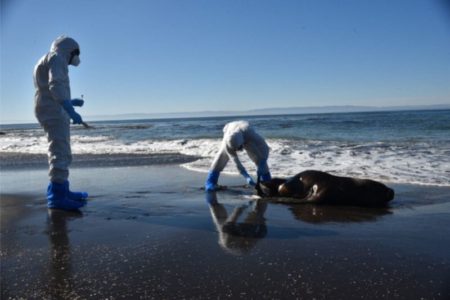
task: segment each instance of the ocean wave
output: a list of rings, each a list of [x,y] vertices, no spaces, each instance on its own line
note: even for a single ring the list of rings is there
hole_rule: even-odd
[[[400,142],[357,142],[318,140],[269,139],[267,141],[271,148],[269,163],[273,176],[290,176],[307,169],[314,169],[332,173],[336,175],[368,178],[385,182],[450,186],[450,165],[449,146],[444,142],[406,141]],[[184,139],[144,139],[140,140],[134,135],[130,136],[122,135],[118,138],[107,134],[86,135],[86,131],[78,131],[72,137],[72,150],[75,155],[79,155],[150,154],[167,154],[180,155],[199,158],[195,160],[183,161],[183,166],[189,169],[202,172],[207,172],[213,158],[219,149],[221,140],[216,138]],[[7,153],[45,154],[47,150],[47,140],[42,133],[30,132],[21,134],[8,134],[0,137],[0,152]],[[249,160],[247,155],[240,155],[240,159],[249,172],[256,174],[254,164]],[[223,172],[237,175],[238,173],[234,165],[230,162]]]

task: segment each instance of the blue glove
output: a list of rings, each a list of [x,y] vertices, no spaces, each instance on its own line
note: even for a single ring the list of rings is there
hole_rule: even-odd
[[[82,107],[84,103],[84,100],[80,99],[72,99],[71,102],[72,106],[75,106]]]
[[[241,172],[241,174],[244,178],[245,177],[247,184],[251,185],[252,186],[256,186],[255,182],[253,180],[249,174],[248,175],[247,171],[243,170],[245,171]]]
[[[256,184],[251,177],[252,176],[247,176],[249,177],[246,177],[247,184],[251,186],[256,186]]]
[[[263,182],[270,181],[271,179],[271,175],[267,164],[267,160],[261,160],[257,167],[257,175],[259,180]]]
[[[71,100],[64,100],[62,104],[63,107],[73,121],[73,124],[82,124],[83,121],[82,120],[81,116],[77,113],[75,111],[72,104]]]
[[[208,191],[212,191],[216,190],[217,186],[218,179],[220,174],[220,172],[214,171],[210,171],[208,174],[207,181],[206,179],[205,186],[205,190]]]
[[[263,174],[259,176],[259,177],[261,181],[262,182],[266,182],[271,180],[271,176],[270,172]]]

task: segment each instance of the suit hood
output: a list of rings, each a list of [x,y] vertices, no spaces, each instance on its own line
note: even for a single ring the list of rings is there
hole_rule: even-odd
[[[71,52],[77,49],[79,49],[79,44],[72,38],[65,36],[61,36],[54,40],[52,44],[50,51],[55,52],[65,57],[66,58],[68,63],[69,63],[71,56]]]

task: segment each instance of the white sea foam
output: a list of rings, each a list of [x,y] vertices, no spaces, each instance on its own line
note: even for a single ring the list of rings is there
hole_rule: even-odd
[[[418,143],[397,143],[377,142],[355,143],[331,141],[298,140],[282,139],[267,139],[271,149],[269,164],[273,176],[290,176],[307,169],[314,169],[329,172],[336,175],[368,178],[384,182],[450,186],[450,152],[442,147],[435,147],[424,142]],[[216,154],[221,143],[220,139],[178,139],[174,140],[142,139],[138,132],[119,137],[114,137],[106,132],[89,136],[80,131],[74,133],[72,137],[72,149],[74,154],[112,154],[117,153],[128,154],[176,153],[200,157],[198,160],[182,165],[189,169],[202,172],[207,172],[213,158]],[[45,136],[37,130],[33,133],[0,136],[0,152],[39,153],[47,153],[47,142]],[[256,170],[253,164],[243,152],[239,157],[250,173],[255,174]],[[234,165],[229,162],[224,172],[237,175],[238,173]]]
[[[380,143],[371,143],[363,145],[346,145],[345,143],[312,141],[275,140],[267,140],[271,147],[269,162],[271,171],[274,176],[291,176],[303,170],[312,169],[325,171],[336,175],[368,178],[385,182],[450,186],[450,158],[441,150],[431,150],[424,145],[422,149],[414,149]],[[212,159],[212,155],[207,158],[184,164],[188,168],[201,171],[207,170]],[[241,159],[249,171],[255,172],[254,166],[245,155],[240,155]],[[226,171],[237,174],[237,172],[232,164],[228,164]],[[219,143],[207,147],[217,150]]]

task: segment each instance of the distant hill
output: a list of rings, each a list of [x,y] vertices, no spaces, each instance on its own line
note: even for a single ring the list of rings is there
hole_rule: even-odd
[[[165,113],[152,113],[148,114],[144,113],[130,114],[104,115],[86,116],[86,120],[116,120],[139,119],[181,118],[211,117],[230,116],[243,116],[266,115],[304,114],[321,113],[337,113],[360,112],[392,111],[413,110],[450,110],[450,104],[442,104],[438,105],[422,105],[400,106],[381,107],[371,106],[320,106],[302,107],[268,108],[240,111],[209,111]]]
[[[184,118],[222,117],[229,116],[245,116],[268,115],[282,115],[303,114],[326,113],[339,113],[362,112],[392,111],[413,110],[450,110],[450,104],[439,104],[435,105],[421,105],[399,106],[382,107],[372,106],[318,106],[302,107],[266,108],[240,111],[236,110],[224,111],[209,111],[187,112],[163,113],[139,113],[127,114],[105,115],[83,115],[83,119],[87,121],[120,120],[155,119]],[[37,123],[37,121],[11,120],[0,120],[0,124],[14,124]]]

